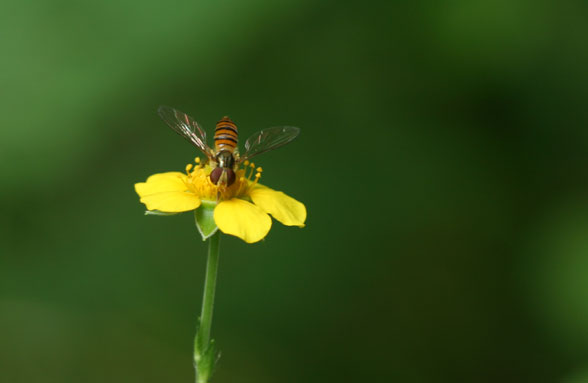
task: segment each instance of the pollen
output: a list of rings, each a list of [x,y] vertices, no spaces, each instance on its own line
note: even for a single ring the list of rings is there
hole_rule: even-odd
[[[200,162],[200,158],[196,157],[194,161],[197,165],[190,164],[186,165],[186,178],[185,182],[188,187],[190,193],[194,194],[203,200],[216,201],[228,200],[232,198],[247,198],[250,192],[260,179],[263,171],[262,167],[255,167],[255,163],[243,163],[242,167],[235,169],[235,181],[230,187],[223,183],[215,184],[210,180],[210,175],[214,167]]]
[[[211,170],[209,166],[203,166],[200,164],[191,169],[191,171],[188,171],[188,176],[186,181],[189,191],[193,193],[202,199],[207,200],[215,200],[217,195],[218,190],[217,186],[212,183],[209,176]]]

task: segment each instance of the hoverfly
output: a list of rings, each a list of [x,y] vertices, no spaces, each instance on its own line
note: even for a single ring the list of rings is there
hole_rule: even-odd
[[[215,145],[214,150],[207,145],[206,133],[194,119],[182,112],[166,106],[159,106],[158,111],[159,116],[178,134],[186,139],[203,152],[207,157],[213,170],[210,174],[210,179],[215,185],[222,184],[229,186],[235,182],[235,172],[241,163],[258,155],[285,145],[295,139],[300,132],[300,128],[287,126],[283,127],[274,127],[262,130],[249,137],[244,144],[245,152],[240,156],[237,146],[238,140],[238,131],[236,125],[226,116],[217,122],[214,137]]]

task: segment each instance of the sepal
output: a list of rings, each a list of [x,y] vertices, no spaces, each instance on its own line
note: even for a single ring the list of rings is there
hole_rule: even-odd
[[[215,234],[218,228],[214,219],[214,210],[217,204],[216,202],[210,201],[202,201],[200,206],[195,210],[195,220],[196,226],[198,230],[202,237],[203,241],[205,241],[213,235]]]
[[[157,210],[146,210],[145,213],[145,215],[164,216],[169,216],[178,214],[180,213],[174,212],[164,212]]]

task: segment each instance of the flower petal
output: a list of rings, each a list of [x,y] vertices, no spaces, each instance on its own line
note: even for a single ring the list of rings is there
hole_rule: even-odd
[[[217,225],[222,232],[236,236],[248,243],[253,243],[265,238],[271,227],[271,218],[260,208],[244,200],[233,198],[233,199],[220,202],[214,210],[214,218]]]
[[[148,210],[157,210],[161,212],[175,213],[176,212],[183,212],[193,210],[199,207],[201,203],[200,199],[195,194],[187,192],[177,191],[172,191],[168,192],[164,192],[142,196],[140,201],[145,204]]]
[[[295,226],[304,227],[304,223],[306,219],[307,214],[305,205],[291,197],[281,192],[273,190],[264,186],[259,186],[250,191],[251,200],[264,211],[272,215],[277,220],[283,224],[289,226]]]
[[[161,173],[155,174],[149,177],[146,182],[138,183],[135,184],[135,190],[140,197],[163,192],[173,192],[171,191],[182,192],[188,190],[188,188],[185,183],[186,175],[179,172],[169,172],[165,173]]]

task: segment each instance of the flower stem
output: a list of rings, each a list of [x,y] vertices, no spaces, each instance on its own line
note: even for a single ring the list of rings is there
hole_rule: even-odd
[[[218,230],[210,239],[207,263],[205,285],[202,306],[200,328],[202,332],[202,339],[204,344],[208,344],[210,340],[210,331],[212,320],[216,284],[219,253],[220,232]]]
[[[212,374],[217,357],[214,347],[214,341],[210,341],[210,335],[217,275],[219,253],[220,231],[218,231],[209,238],[209,246],[204,289],[201,313],[199,327],[196,336],[194,347],[194,358],[196,370],[196,383],[207,383]]]

